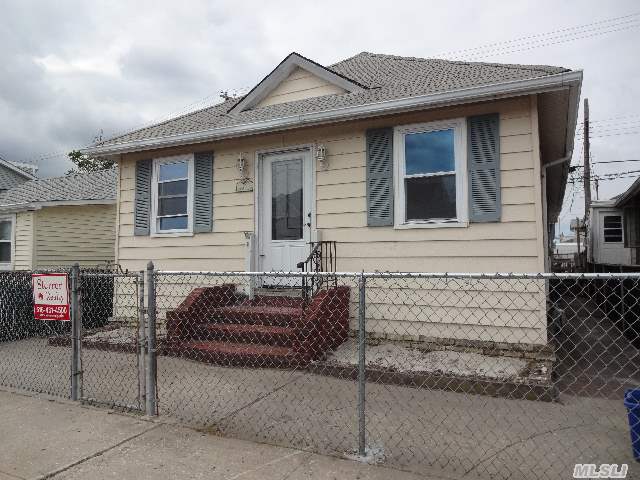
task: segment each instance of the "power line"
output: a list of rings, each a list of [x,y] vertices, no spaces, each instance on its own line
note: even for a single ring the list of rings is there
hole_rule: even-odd
[[[474,58],[482,55],[512,53],[554,44],[563,43],[633,28],[640,26],[640,12],[602,20],[585,24],[517,38],[512,40],[502,41],[471,48],[447,52],[437,57],[455,57]]]
[[[602,161],[592,162],[592,164],[613,164],[617,163],[636,162],[640,162],[640,159],[627,159],[623,160],[616,160]],[[573,165],[569,167],[573,169],[583,168],[583,165]]]

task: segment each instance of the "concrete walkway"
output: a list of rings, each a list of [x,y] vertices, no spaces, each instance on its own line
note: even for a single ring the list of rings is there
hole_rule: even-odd
[[[270,479],[340,479],[381,480],[386,479],[413,480],[426,477],[381,467],[285,448],[215,436],[172,424],[155,421],[61,400],[0,390],[0,480],[33,479],[137,479],[216,479],[233,480]]]

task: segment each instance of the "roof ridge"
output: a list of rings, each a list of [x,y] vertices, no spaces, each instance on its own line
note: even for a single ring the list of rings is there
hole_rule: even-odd
[[[558,67],[549,65],[533,64],[510,64],[495,62],[469,61],[461,60],[453,60],[438,58],[410,57],[369,52],[360,52],[360,53],[346,60],[349,60],[361,55],[366,55],[376,57],[381,57],[392,60],[401,61],[414,61],[421,62],[438,61],[448,63],[466,65],[483,65],[504,68],[546,72],[542,68],[555,69],[564,69],[564,71],[571,71],[565,67]]]

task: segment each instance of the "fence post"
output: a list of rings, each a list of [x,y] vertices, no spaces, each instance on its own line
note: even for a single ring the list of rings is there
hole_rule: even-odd
[[[139,402],[140,408],[146,408],[146,357],[145,352],[147,347],[146,344],[145,306],[144,271],[140,271],[137,278],[138,284],[138,296],[139,300],[138,315],[138,366],[139,388]]]
[[[358,455],[364,457],[366,453],[366,427],[365,404],[366,368],[366,360],[365,351],[366,345],[365,341],[366,331],[365,313],[366,301],[365,297],[366,293],[366,279],[363,272],[359,277],[358,284],[359,298],[358,321]]]
[[[72,354],[71,377],[71,399],[75,401],[80,400],[81,396],[81,384],[82,380],[81,361],[82,321],[80,300],[79,298],[80,290],[79,286],[80,280],[80,268],[78,262],[72,266],[71,273],[71,336]]]
[[[146,414],[149,416],[157,416],[157,404],[156,397],[157,393],[156,386],[156,373],[157,369],[156,348],[156,308],[154,268],[153,262],[150,261],[147,266],[147,317],[147,359],[146,382]]]

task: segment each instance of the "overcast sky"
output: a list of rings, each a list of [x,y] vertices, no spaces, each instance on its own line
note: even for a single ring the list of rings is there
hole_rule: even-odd
[[[476,52],[456,53],[450,57],[512,63],[542,63],[584,70],[583,98],[588,96],[593,124],[592,161],[640,159],[640,123],[640,66],[638,48],[640,41],[640,16],[609,22],[605,20],[640,12],[638,1],[457,1],[454,8],[449,2],[327,1],[318,2],[166,1],[45,1],[11,0],[3,2],[3,20],[0,25],[0,155],[5,159],[38,163],[41,177],[62,175],[70,168],[65,152],[88,144],[101,132],[107,137],[184,110],[217,102],[220,90],[241,90],[251,87],[293,50],[326,65],[363,51],[425,57],[497,43],[495,47]],[[568,187],[562,222],[583,213],[583,193]],[[632,178],[601,182],[599,196],[607,199],[628,187]],[[595,174],[640,169],[640,162],[595,165]],[[564,30],[549,39],[539,34],[589,24],[589,28]],[[528,36],[534,37],[514,43],[502,43]],[[574,163],[581,151],[578,139]]]

